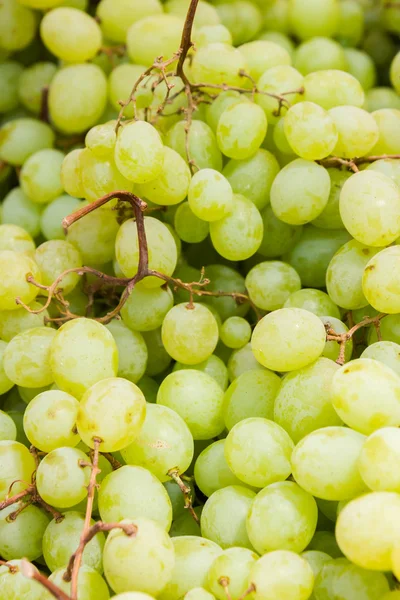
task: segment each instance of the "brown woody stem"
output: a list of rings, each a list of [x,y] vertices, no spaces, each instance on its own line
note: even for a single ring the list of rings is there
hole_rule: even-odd
[[[33,565],[25,559],[22,559],[20,564],[21,570],[22,575],[27,578],[35,580],[48,590],[51,595],[58,600],[72,600],[67,594],[39,572],[34,565]]]

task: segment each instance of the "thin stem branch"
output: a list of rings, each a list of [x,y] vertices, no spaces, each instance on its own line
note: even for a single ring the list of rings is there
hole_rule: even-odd
[[[22,559],[20,563],[21,571],[22,575],[28,579],[32,579],[36,581],[46,588],[51,595],[58,600],[71,600],[70,596],[69,596],[62,590],[52,582],[40,573],[33,564],[29,562],[25,559]]]
[[[374,325],[377,331],[380,335],[380,322],[386,315],[382,313],[372,317],[366,317],[358,323],[354,325],[347,332],[339,334],[334,331],[329,325],[326,326],[327,332],[327,341],[335,341],[340,344],[340,349],[338,358],[336,361],[339,365],[343,365],[345,361],[345,353],[346,343],[351,340],[356,332],[360,329],[369,325]]]
[[[114,471],[122,467],[123,466],[118,460],[113,457],[111,453],[101,453],[101,454],[111,465]]]
[[[193,508],[193,501],[191,488],[185,484],[181,477],[178,469],[172,469],[167,473],[179,487],[183,495],[184,499],[184,508],[188,509],[191,515],[197,524],[201,523],[200,522],[199,518],[195,512]]]

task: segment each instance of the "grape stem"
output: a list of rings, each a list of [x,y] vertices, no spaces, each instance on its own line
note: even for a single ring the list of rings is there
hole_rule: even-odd
[[[14,573],[13,574],[18,572],[18,567],[7,562],[8,561],[0,560],[0,566],[4,566],[8,568],[10,573]]]
[[[327,341],[336,341],[340,346],[339,356],[336,361],[336,363],[342,366],[345,362],[345,355],[346,343],[351,340],[354,335],[359,329],[372,324],[376,329],[378,337],[378,340],[381,340],[380,327],[380,322],[387,314],[382,313],[372,317],[365,316],[363,320],[353,326],[347,332],[339,334],[332,329],[329,323],[325,325],[327,333]]]
[[[195,521],[198,525],[200,522],[199,518],[193,508],[193,500],[192,495],[191,488],[184,483],[177,468],[173,468],[168,471],[168,474],[178,486],[182,493],[184,498],[184,508],[188,510]]]
[[[243,600],[248,596],[255,591],[256,591],[256,587],[252,582],[244,593],[238,600]]]
[[[51,595],[58,600],[71,600],[70,596],[69,596],[62,590],[52,582],[40,573],[33,564],[29,562],[25,559],[22,559],[20,564],[21,570],[22,575],[26,578],[35,580],[48,590]]]
[[[389,159],[400,159],[400,154],[385,154],[381,155],[376,155],[350,159],[346,159],[334,156],[323,159],[315,162],[327,168],[332,167],[339,168],[343,166],[351,170],[355,173],[359,172],[358,165],[368,163],[372,163],[378,160]]]
[[[229,578],[225,576],[223,576],[219,578],[218,583],[223,587],[227,600],[232,600],[232,598],[229,591]]]
[[[109,453],[100,453],[110,464],[112,466],[113,470],[116,470],[122,467],[123,465]]]

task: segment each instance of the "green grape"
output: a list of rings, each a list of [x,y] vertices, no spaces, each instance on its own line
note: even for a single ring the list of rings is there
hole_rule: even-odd
[[[229,380],[233,381],[245,372],[252,370],[265,370],[263,366],[256,360],[252,350],[251,343],[249,343],[242,348],[233,352],[229,358],[228,363],[228,368]]]
[[[258,39],[267,41],[272,42],[280,46],[286,50],[292,60],[294,54],[295,46],[293,42],[289,36],[282,32],[278,31],[274,29],[270,31],[265,31],[258,36]],[[279,0],[274,3],[279,5]]]
[[[365,440],[360,453],[358,462],[358,466],[361,476],[370,490],[377,491],[382,491],[399,492],[400,488],[400,481],[397,468],[398,461],[400,453],[400,441],[399,430],[395,427],[385,427],[374,432]],[[390,342],[381,342],[381,344],[387,344]]]
[[[2,475],[0,481],[0,497],[2,501],[9,496],[10,487],[12,484],[12,493],[15,494],[25,489],[30,481],[36,466],[33,458],[28,449],[21,443],[11,440],[0,441],[0,466]]]
[[[18,90],[19,80],[23,70],[23,68],[17,61],[7,61],[0,64],[0,82],[2,89],[2,96],[0,100],[0,113],[6,113],[18,107],[19,103]]]
[[[358,46],[362,40],[364,32],[364,22],[365,20],[363,8],[357,0],[343,0],[340,4],[340,11],[338,29],[338,39],[343,46]]]
[[[347,67],[348,72],[360,82],[366,92],[375,86],[377,76],[375,64],[370,56],[362,50],[354,48],[345,48],[344,50],[347,62],[348,68]],[[366,94],[366,102],[368,103],[369,94]]]
[[[89,447],[93,446],[95,436],[101,440],[100,449],[106,452],[114,452],[125,448],[137,437],[145,419],[146,409],[145,398],[138,387],[126,379],[112,377],[99,381],[86,390],[80,402],[76,425],[80,436]],[[114,416],[116,411],[118,415],[118,420]]]
[[[49,86],[57,70],[57,68],[55,64],[51,62],[37,62],[23,70],[18,82],[18,96],[21,103],[30,111],[37,115],[40,113],[42,100],[42,91],[45,86]]]
[[[263,209],[269,202],[270,191],[274,179],[279,171],[279,165],[274,155],[266,150],[260,149],[249,158],[244,160],[230,160],[224,168],[223,173],[231,185],[234,193],[243,195],[253,202],[259,210]]]
[[[106,378],[116,377],[118,365],[118,350],[112,335],[104,326],[93,320],[85,318],[80,318],[68,322],[61,326],[57,332],[51,348],[50,364],[56,385],[62,390],[72,394],[76,398],[80,399],[86,390],[95,383]]]
[[[301,288],[301,283],[300,278],[295,270],[288,264],[278,261],[269,261],[267,262],[261,262],[250,270],[245,281],[249,296],[253,303],[258,307],[268,311],[273,311],[277,309],[282,308],[286,300],[295,292]]]
[[[400,333],[399,329],[400,321],[399,315],[389,315],[383,318],[380,322],[380,328],[382,340],[386,340],[391,341],[396,343],[400,343]],[[371,327],[368,337],[368,343],[371,344],[378,341],[377,335],[375,327]],[[368,312],[374,315],[374,310],[372,306]]]
[[[14,422],[10,415],[5,412],[1,410],[0,413],[0,441],[15,441],[17,434],[17,430]],[[0,344],[1,349],[2,344]]]
[[[47,148],[51,148],[54,143],[55,135],[50,126],[35,119],[31,118],[18,118],[8,122],[0,128],[0,159],[14,166],[20,166],[33,154],[38,151]]]
[[[137,383],[137,385],[142,392],[145,397],[147,403],[155,403],[159,387],[159,384],[155,380],[145,374]]]
[[[161,328],[159,328],[149,331],[143,331],[142,334],[145,340],[148,350],[148,359],[146,371],[146,375],[154,376],[159,374],[166,370],[170,364],[172,359],[165,349],[162,341]]]
[[[189,206],[193,214],[199,219],[206,221],[216,221],[227,216],[230,212],[233,202],[233,197],[231,184],[223,175],[212,169],[204,169],[199,171],[193,176],[188,189],[188,200]],[[179,208],[176,214],[178,214]]]
[[[204,538],[212,540],[224,549],[234,546],[238,546],[253,549],[246,529],[246,520],[249,514],[253,501],[256,496],[255,492],[245,487],[237,485],[225,487],[214,492],[205,503],[201,516],[201,533]],[[235,524],[232,528],[232,514],[235,514]]]
[[[398,94],[390,87],[374,87],[367,91],[364,108],[371,112],[379,111],[382,109],[400,109],[400,99]],[[387,112],[382,115],[388,117],[389,115]]]
[[[325,564],[331,561],[333,558],[326,553],[321,551],[315,550],[306,550],[305,552],[301,553],[301,557],[305,559],[309,564],[313,571],[315,578],[320,573]]]
[[[62,0],[19,0],[21,4],[31,7],[31,8],[44,10],[47,9],[51,9],[62,3]]]
[[[365,97],[364,91],[359,81],[351,75],[341,70],[331,69],[327,69],[308,74],[304,79],[304,100],[312,102],[319,105],[326,110],[342,105],[351,106],[362,107],[364,103]]]
[[[360,567],[377,571],[390,571],[392,567],[391,562],[391,555],[394,544],[398,542],[399,530],[400,499],[398,493],[388,492],[373,492],[356,498],[347,504],[341,511],[338,517],[336,528],[336,537],[340,548],[348,559]]]
[[[37,394],[26,408],[24,415],[24,429],[29,440],[35,447],[44,452],[49,452],[61,447],[75,447],[80,441],[80,437],[77,435],[75,425],[77,417],[79,404],[75,398],[64,392],[57,390],[50,390]]]
[[[194,26],[199,29],[205,25],[217,25],[220,21],[218,14],[215,8],[203,0],[200,0],[196,12],[196,16],[194,20]],[[188,8],[186,0],[168,0],[164,7],[166,12],[172,14],[185,18],[187,13]]]
[[[238,160],[248,159],[258,150],[266,135],[268,123],[264,111],[256,104],[245,102],[232,105],[223,112],[219,120],[216,133],[217,137],[217,141],[220,149],[225,156]]]
[[[186,593],[184,597],[184,600],[215,600],[215,596],[208,592],[205,588],[201,587],[195,587],[197,588],[193,588]]]
[[[33,41],[37,27],[37,21],[35,13],[24,6],[19,2],[15,0],[5,0],[0,7],[0,47],[8,52],[13,52],[21,50],[27,47]]]
[[[21,227],[34,238],[39,234],[40,230],[41,207],[37,204],[33,203],[25,194],[20,187],[15,187],[6,195],[2,203],[1,220],[3,224],[13,224]]]
[[[209,540],[193,536],[179,536],[172,539],[175,552],[175,565],[172,572],[172,577],[158,597],[161,600],[172,600],[183,597],[187,592],[195,587],[207,587],[207,580],[208,572],[215,558],[221,554],[222,550],[217,544]]]
[[[165,348],[172,358],[185,364],[194,365],[205,360],[213,353],[218,341],[218,327],[217,322],[210,310],[201,304],[197,303],[192,304],[192,306],[183,303],[175,306],[168,312],[164,319],[162,327],[162,340]]]
[[[304,75],[322,70],[331,69],[335,69],[347,71],[347,60],[345,52],[341,45],[337,42],[327,37],[314,37],[298,45],[294,55],[294,67]]]
[[[79,208],[81,203],[78,199],[65,194],[58,197],[47,205],[41,214],[40,219],[40,226],[43,236],[48,240],[65,240],[65,234],[62,225],[63,218],[67,216]]]
[[[320,316],[321,319],[325,326],[327,326],[332,329],[338,334],[347,333],[349,328],[340,320],[330,316]],[[321,355],[332,360],[332,361],[336,361],[338,359],[340,352],[340,345],[336,341],[332,340],[326,342],[324,351]],[[353,351],[353,342],[351,339],[346,342],[345,349],[345,353],[344,357],[346,363],[351,359]]]
[[[291,225],[301,225],[313,220],[321,214],[328,202],[331,184],[328,172],[321,166],[313,162],[302,159],[296,159],[281,170],[273,182],[271,190],[271,206],[277,218]]]
[[[82,133],[94,125],[102,114],[105,108],[107,99],[107,82],[104,73],[97,65],[85,63],[65,66],[55,74],[50,87],[49,98],[49,110],[51,119],[55,127],[66,134]]]
[[[37,152],[30,156],[23,165],[20,176],[20,182],[22,190],[32,201],[41,204],[47,204],[53,200],[62,193],[63,189],[60,177],[61,165],[64,158],[64,154],[58,150],[50,149],[45,149]]]
[[[54,385],[49,384],[47,385],[36,388],[32,388],[20,386],[18,386],[18,393],[21,398],[25,404],[29,404],[35,397],[43,392],[48,391],[50,388],[55,389]],[[25,412],[26,407],[24,407]]]
[[[71,555],[77,548],[84,523],[84,515],[75,511],[68,511],[63,514],[64,519],[58,522],[54,519],[49,523],[43,537],[43,555],[49,570],[53,572],[67,565]],[[88,543],[85,547],[82,558],[82,564],[90,567],[102,573],[102,554],[105,541],[105,537],[103,532],[98,532]],[[95,522],[91,520],[89,525],[93,526]]]
[[[400,111],[395,109],[383,108],[372,113],[372,114],[379,128],[379,138],[376,144],[371,150],[371,154],[390,154],[398,152],[398,135],[400,131]]]
[[[289,296],[284,305],[285,308],[301,308],[309,311],[320,317],[325,316],[331,316],[339,320],[340,316],[340,311],[328,295],[320,290],[307,288],[302,289],[294,292]]]
[[[271,483],[285,479],[291,474],[290,457],[294,445],[288,434],[278,425],[272,421],[258,417],[244,419],[237,423],[230,431],[226,439],[224,451],[229,466],[233,472],[240,480],[249,485],[261,488]]]
[[[262,8],[264,19],[264,23],[268,30],[270,30],[283,33],[288,35],[290,33],[289,14],[289,4],[288,0],[275,0],[272,2],[267,2]]]
[[[190,132],[186,134],[184,121],[180,121],[171,127],[168,131],[165,137],[165,144],[177,152],[187,163],[189,159],[193,160],[199,169],[213,169],[219,171],[222,169],[222,156],[213,131],[204,121],[194,120],[191,125]],[[186,146],[186,136],[189,140]],[[185,150],[188,146],[188,152]]]
[[[221,91],[213,101],[206,106],[206,121],[214,133],[217,129],[219,120],[222,114],[229,106],[249,101],[248,97],[236,91],[229,90],[227,91]]]
[[[143,121],[131,121],[119,129],[115,149],[115,161],[118,168],[125,178],[136,183],[143,184],[153,180],[161,174],[163,168],[164,158],[164,154],[163,145],[159,134],[153,126]]]
[[[194,520],[192,515],[187,511],[175,520],[174,521],[169,532],[170,537],[173,538],[184,536],[201,536],[200,527],[198,523]],[[203,506],[195,507],[194,511],[198,519],[200,520],[202,510]]]
[[[18,385],[30,388],[37,388],[51,384],[54,380],[49,361],[51,345],[56,335],[56,330],[46,327],[36,327],[36,328],[25,330],[18,334],[10,341],[4,354],[3,363],[4,370],[8,378],[14,383]]]
[[[290,108],[284,119],[284,132],[290,146],[301,158],[311,160],[322,159],[331,154],[337,143],[338,139],[338,135],[334,121],[326,111],[318,105],[311,102],[302,102]]]
[[[104,206],[97,209],[72,225],[68,230],[67,240],[72,244],[77,247],[81,254],[82,258],[84,264],[101,265],[106,263],[113,259],[115,254],[115,241],[120,227],[117,221],[117,214],[108,206]],[[82,207],[88,204],[88,202],[85,204],[81,204]]]
[[[96,16],[99,18],[104,37],[116,43],[125,43],[127,31],[132,24],[148,16],[162,13],[162,7],[159,0],[150,0],[144,4],[141,0],[101,0],[96,10]],[[154,61],[155,55],[150,62]],[[164,57],[169,58],[169,55]]]
[[[34,580],[26,577],[21,572],[21,560],[13,559],[6,565],[0,567],[0,600],[19,600],[24,597],[29,598],[29,600],[43,600],[43,586]],[[12,570],[8,569],[10,564],[13,568]],[[32,568],[37,571],[36,567],[32,566]]]
[[[254,254],[260,245],[263,233],[263,225],[260,213],[254,204],[244,196],[235,193],[233,197],[234,202],[231,214],[216,222],[211,223],[210,228],[211,239],[214,247],[220,255],[229,260],[244,260]]]
[[[79,155],[79,160],[80,178],[84,197],[90,202],[94,202],[98,198],[115,190],[124,190],[131,191],[132,187],[132,183],[125,178],[120,172],[111,156],[105,157],[99,157],[86,147]]]
[[[313,588],[314,580],[313,572],[307,561],[297,554],[293,552],[285,550],[278,550],[269,553],[260,558],[253,566],[250,572],[250,580],[256,588],[255,595],[255,600],[273,600],[276,598],[287,598],[293,600],[307,600],[310,596]]]
[[[51,286],[60,274],[68,270],[77,269],[82,266],[82,259],[79,250],[74,246],[68,242],[63,240],[53,240],[42,243],[36,250],[35,255],[35,261],[40,269],[43,285]],[[58,287],[63,290],[64,294],[67,295],[75,288],[79,281],[79,275],[75,272],[71,272],[64,276]]]
[[[304,40],[318,36],[322,36],[331,37],[337,33],[340,16],[339,2],[336,0],[327,0],[322,4],[316,0],[289,0],[289,18],[291,31],[300,39]]]
[[[221,584],[224,579],[227,583],[230,597],[234,600],[239,600],[247,590],[250,571],[255,562],[259,556],[247,548],[239,547],[234,547],[226,550],[216,558],[211,565],[208,575],[208,586],[218,600],[226,600],[226,588]]]
[[[229,467],[224,454],[225,440],[221,439],[211,444],[201,452],[196,461],[194,469],[195,480],[198,487],[205,495],[209,497],[217,491],[229,486],[232,487],[243,486],[243,482],[238,479],[233,473]]]
[[[262,210],[261,215],[263,220],[264,230],[263,239],[258,251],[264,258],[278,258],[293,247],[300,236],[302,228],[293,226],[285,223],[276,217],[270,205]]]
[[[157,57],[163,56],[166,59],[172,57],[179,47],[183,24],[183,20],[173,15],[163,14],[156,13],[162,10],[157,8],[155,14],[148,12],[151,16],[144,16],[129,26],[126,37],[127,51],[128,55],[132,62],[149,66],[155,61]]]
[[[344,558],[337,558],[328,562],[323,566],[315,580],[314,597],[323,600],[332,598],[339,595],[344,600],[353,600],[355,592],[366,600],[378,600],[384,597],[383,594],[389,591],[389,584],[384,574],[360,568],[359,566],[353,564]]]
[[[369,165],[366,170],[371,170],[380,172],[384,174],[389,177],[399,185],[400,185],[400,162],[396,159],[382,159],[375,161]]]
[[[35,250],[35,244],[30,234],[21,227],[11,224],[0,225],[0,251],[9,250],[18,253],[23,253],[32,256]]]
[[[252,546],[262,555],[275,550],[290,550],[298,553],[305,549],[313,537],[316,528],[318,515],[318,509],[314,498],[295,483],[290,481],[283,481],[266,486],[254,499],[247,518],[247,530]]]
[[[168,472],[172,469],[178,469],[179,473],[184,473],[191,463],[193,456],[193,439],[189,429],[181,417],[167,406],[156,405],[147,405],[145,420],[137,438],[121,452],[125,462],[129,465],[139,465],[147,469],[163,482],[169,480]]]
[[[133,383],[137,383],[141,379],[145,372],[147,364],[148,354],[147,347],[141,334],[137,331],[133,331],[123,322],[115,319],[106,326],[113,336],[118,350],[119,359],[118,372],[118,376],[128,380]]]
[[[293,149],[290,145],[286,136],[284,128],[285,124],[285,119],[283,118],[274,126],[273,131],[273,144],[285,157],[288,161],[290,156],[293,160],[296,156]]]
[[[209,226],[207,221],[200,219],[192,210],[188,202],[184,202],[179,205],[176,211],[174,219],[174,228],[180,239],[185,242],[192,243],[198,243],[207,238],[209,231]]]
[[[329,110],[329,114],[335,125],[338,135],[338,140],[333,152],[334,155],[345,158],[351,158],[355,156],[364,156],[373,148],[378,140],[379,134],[378,126],[373,117],[366,111],[354,106],[338,106]]]
[[[321,214],[317,218],[313,220],[312,224],[323,229],[345,229],[340,215],[339,202],[341,190],[345,182],[351,177],[351,173],[334,168],[328,168],[327,170],[330,177],[331,183],[330,193],[327,204]]]
[[[221,340],[227,347],[235,349],[241,348],[249,342],[251,337],[251,326],[243,317],[231,317],[222,324],[220,334]]]
[[[194,55],[191,67],[191,75],[194,83],[207,83],[222,87],[222,84],[239,87],[243,86],[243,78],[240,73],[241,70],[246,70],[247,66],[246,60],[242,53],[231,45],[219,43],[212,43],[206,46],[200,47]],[[204,88],[211,93],[218,93],[218,89],[210,87]]]
[[[105,581],[97,571],[88,566],[84,565],[80,568],[78,575],[77,592],[82,600],[108,600],[110,596],[109,590]],[[65,593],[69,594],[71,590],[71,582],[64,581],[63,577],[65,572],[65,568],[61,568],[50,575],[49,580]]]
[[[188,512],[185,507],[185,498],[178,484],[174,480],[170,479],[164,482],[163,484],[167,492],[171,502],[173,514],[173,519],[174,521]],[[185,485],[189,486],[192,499],[196,498],[195,497],[195,491],[193,482],[192,478],[188,477],[185,481]]]
[[[240,46],[238,49],[241,53],[246,61],[248,72],[255,81],[260,79],[264,72],[271,68],[278,66],[291,65],[291,58],[289,53],[282,47],[272,41],[260,40],[256,40]]]
[[[291,105],[301,101],[302,97],[299,91],[303,85],[304,77],[299,71],[288,65],[283,65],[270,68],[262,74],[258,82],[257,88],[261,92],[266,92],[257,94],[255,99],[257,104],[262,107],[267,117],[269,124],[276,124],[280,117],[287,111],[287,107],[283,105],[278,115],[278,110],[279,104],[277,99],[268,94],[285,94]]]
[[[207,290],[215,292],[221,290],[228,292],[246,293],[244,278],[234,269],[225,265],[217,264],[206,266],[206,275],[210,282],[206,288]],[[223,321],[232,316],[245,316],[249,309],[248,304],[244,303],[239,306],[233,298],[227,297],[208,297],[207,304],[217,310]]]
[[[396,275],[397,264],[400,253],[400,246],[396,245],[382,250],[373,256],[366,266],[364,272],[362,279],[362,288],[368,302],[378,311],[393,314],[398,313],[400,309],[398,301],[398,294],[397,289],[399,284]]]
[[[344,500],[354,498],[365,491],[366,487],[358,471],[358,460],[365,437],[356,431],[343,427],[342,426],[326,427],[313,431],[299,442],[295,448],[292,457],[293,476],[298,484],[308,492],[319,498],[327,500]]]
[[[42,540],[44,532],[49,522],[47,514],[37,507],[32,505],[27,505],[17,518],[12,519],[12,514],[20,508],[19,503],[15,503],[2,510],[0,514],[0,552],[4,560],[9,560],[17,558],[25,558],[29,560],[37,560],[42,554]]]
[[[325,328],[317,316],[310,312],[299,308],[283,308],[267,315],[257,324],[252,337],[252,348],[256,358],[262,365],[272,370],[283,371],[290,371],[302,368],[315,361],[322,353],[326,339]]]
[[[154,600],[156,599],[152,596],[148,596],[150,595],[140,592],[128,592],[124,593],[113,596],[113,600]]]
[[[232,46],[232,37],[230,32],[224,25],[220,24],[215,24],[213,25],[204,25],[194,33],[195,42],[197,47],[203,47],[213,43],[220,43]]]
[[[397,93],[400,93],[400,52],[398,52],[394,58],[391,64],[390,71],[390,76],[391,82]]]
[[[171,148],[165,147],[163,150],[164,155],[163,162],[163,167],[161,173],[156,179],[138,186],[138,194],[155,203],[162,205],[173,205],[178,204],[184,200],[188,193],[191,176],[189,168],[181,156]]]
[[[90,149],[95,156],[101,158],[107,157],[113,152],[116,141],[116,134],[115,130],[116,122],[114,119],[103,124],[97,125],[91,128],[86,135],[85,140],[86,148]],[[84,156],[82,152],[80,156]]]
[[[135,331],[151,331],[161,326],[165,316],[173,306],[173,296],[170,288],[160,287],[147,289],[141,286],[137,286],[133,290],[125,304],[121,310],[121,315],[124,323],[131,329]]]
[[[390,341],[381,341],[379,342],[373,343],[367,347],[361,355],[361,358],[369,358],[377,360],[390,367],[400,376],[400,345]]]
[[[74,197],[80,198],[84,198],[84,192],[82,184],[82,179],[80,161],[80,157],[84,150],[80,148],[70,151],[64,158],[61,168],[61,180],[63,187],[68,194]]]

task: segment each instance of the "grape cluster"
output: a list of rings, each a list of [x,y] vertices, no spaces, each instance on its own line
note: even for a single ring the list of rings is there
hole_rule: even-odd
[[[0,600],[399,600],[400,568],[400,0],[0,0],[0,538]]]

